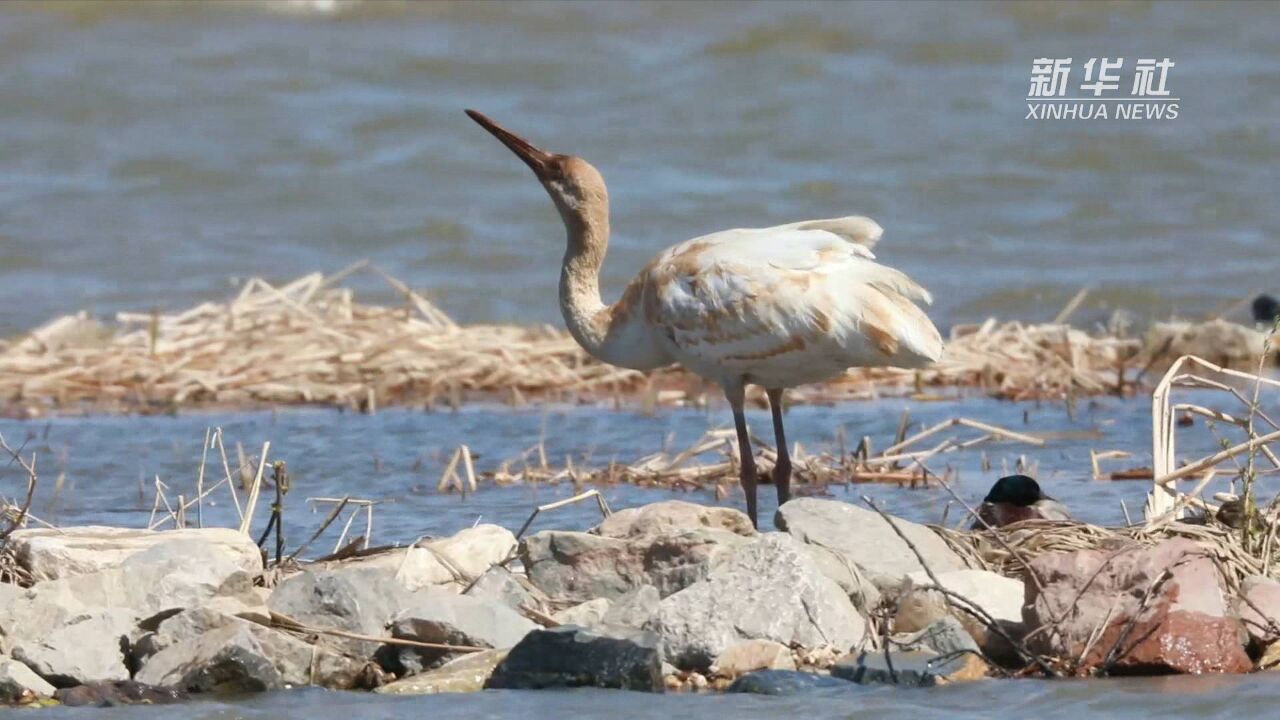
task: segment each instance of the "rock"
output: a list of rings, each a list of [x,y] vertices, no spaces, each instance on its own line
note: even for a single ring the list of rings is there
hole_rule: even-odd
[[[642,628],[657,611],[661,598],[659,591],[653,585],[645,585],[631,591],[619,598],[610,605],[600,620],[602,624],[615,627],[636,628]]]
[[[701,505],[678,500],[669,500],[639,507],[620,510],[607,518],[590,532],[606,537],[621,538],[675,534],[687,530],[702,528],[711,528],[728,531],[746,537],[754,536],[756,532],[746,514],[733,508]]]
[[[959,620],[951,616],[945,616],[924,629],[914,634],[894,636],[894,642],[904,650],[925,650],[940,655],[949,655],[962,653],[979,654],[979,648],[973,637],[969,634]]]
[[[439,590],[423,590],[416,594],[414,604],[394,615],[391,625],[392,637],[420,642],[504,649],[512,647],[538,626],[505,605]],[[447,651],[407,647],[391,647],[395,649],[400,669],[408,673],[420,672],[448,655]]]
[[[0,705],[14,705],[27,703],[39,698],[51,697],[56,689],[22,662],[9,658],[0,657]]]
[[[261,555],[253,540],[243,533],[227,528],[215,528],[156,531],[96,526],[84,526],[55,529],[26,529],[14,531],[7,540],[7,547],[19,565],[30,573],[36,582],[72,577],[120,566],[131,557],[160,545],[176,542],[197,544],[227,560],[245,572],[256,574],[262,571]]]
[[[575,625],[583,627],[591,627],[601,624],[604,617],[611,607],[611,601],[605,598],[597,598],[571,607],[553,614],[551,618],[561,625]]]
[[[826,675],[790,670],[761,670],[741,676],[729,686],[727,693],[747,693],[769,695],[791,695],[805,693],[823,689],[834,690],[846,690],[850,687],[847,682]]]
[[[130,635],[134,628],[135,616],[126,609],[96,611],[76,621],[60,627],[39,640],[25,639],[14,645],[13,656],[56,687],[63,687],[131,679],[125,660]]]
[[[1280,642],[1272,642],[1265,647],[1257,663],[1256,670],[1276,671],[1280,666]]]
[[[843,560],[857,566],[877,588],[883,591],[896,591],[907,574],[924,570],[916,556],[888,522],[876,512],[838,501],[799,497],[779,507],[774,525],[802,542],[823,547],[833,552]],[[964,563],[935,532],[922,525],[895,518],[894,523],[915,546],[935,573],[963,569]]]
[[[660,692],[664,687],[657,636],[646,631],[619,631],[606,634],[574,626],[564,626],[555,628],[535,630],[526,636],[497,667],[486,683],[485,688],[535,689],[553,687],[589,686]]]
[[[0,633],[5,647],[12,648],[27,642],[40,642],[65,625],[106,609],[118,614],[127,612],[136,621],[203,605],[215,598],[237,596],[253,592],[253,577],[218,548],[183,540],[156,544],[131,556],[118,566],[38,583],[0,609]]]
[[[192,692],[244,693],[278,689],[285,686],[285,681],[246,624],[232,623],[209,631],[189,642],[172,645],[152,656],[137,674],[136,679],[147,684],[170,686]]]
[[[495,565],[506,560],[516,549],[516,537],[508,530],[497,525],[483,524],[461,531],[450,537],[424,541],[407,548],[359,559],[330,563],[316,569],[337,572],[356,569],[365,570],[375,568],[392,571],[400,584],[407,590],[415,590],[431,587],[447,587],[459,593]]]
[[[322,639],[313,645],[291,635],[239,618],[203,608],[186,611],[167,619],[135,645],[135,662],[140,668],[136,678],[157,685],[175,685],[197,689],[183,684],[201,665],[216,657],[218,648],[210,646],[217,638],[232,637],[270,662],[283,685],[300,686],[314,684],[336,689],[348,689],[358,685],[364,664],[339,652]],[[256,671],[257,665],[248,665],[248,671]],[[258,679],[271,680],[267,672]]]
[[[664,597],[703,579],[732,549],[750,541],[741,535],[713,528],[699,528],[668,535],[652,535],[623,539],[566,531],[543,531],[528,537],[520,544],[520,556],[531,583],[555,602],[580,603],[599,598],[615,599],[638,587],[652,584]]]
[[[772,640],[741,640],[727,647],[715,660],[712,667],[717,675],[733,678],[758,670],[796,670],[794,659],[791,649]]]
[[[546,597],[525,578],[501,566],[494,566],[481,575],[463,594],[482,599],[496,601],[518,610],[523,606],[541,610],[545,605]]]
[[[273,592],[268,603],[270,610],[310,626],[341,630],[375,637],[383,635],[386,626],[395,614],[412,604],[415,596],[397,581],[394,571],[376,566],[303,572],[285,579]],[[377,642],[335,638],[336,645],[359,657],[370,657],[381,647]]]
[[[485,683],[496,667],[508,654],[508,649],[480,651],[463,655],[433,670],[396,681],[377,688],[375,692],[386,694],[397,694],[412,695],[446,693],[465,693],[481,691],[484,687]]]
[[[1280,638],[1280,581],[1260,576],[1250,576],[1243,581],[1236,609],[1251,639],[1260,645],[1269,645]]]
[[[1152,547],[1132,546],[1113,551],[1091,550],[1051,553],[1033,558],[1030,565],[1045,587],[1042,594],[1033,583],[1028,585],[1024,616],[1026,627],[1055,626],[1057,631],[1038,634],[1030,640],[1033,651],[1073,658],[1084,655],[1081,672],[1099,668],[1115,646],[1121,648],[1108,671],[1116,673],[1167,673],[1246,672],[1253,666],[1243,648],[1241,622],[1231,615],[1224,596],[1222,579],[1206,548],[1188,539],[1171,539]],[[1166,570],[1171,574],[1167,582],[1154,586]]]
[[[807,544],[804,546],[821,572],[840,586],[860,613],[868,614],[880,604],[883,595],[875,584],[871,582],[858,566],[836,552],[820,545]]]
[[[832,645],[846,650],[863,640],[866,624],[839,586],[820,572],[801,544],[786,534],[771,533],[762,535],[739,548],[705,580],[664,599],[648,626],[662,637],[665,659],[682,668],[708,668],[715,658],[740,639],[768,639],[790,646],[809,647]]]
[[[962,603],[954,598],[950,607],[941,592],[921,589],[934,583],[923,571],[908,576],[910,582],[903,585],[894,618],[894,631],[901,633],[918,633],[944,618],[954,617],[988,657],[994,658],[1003,665],[1019,663],[1018,653],[1003,635],[1018,639],[1026,633],[1022,620],[1022,607],[1025,591],[1022,581],[982,570],[964,569],[937,574],[943,587],[973,602],[997,622],[1004,634],[991,630],[969,613],[959,609]]]
[[[182,691],[171,688],[152,687],[132,680],[96,683],[58,690],[55,694],[55,698],[64,705],[74,707],[81,706],[104,707],[123,705],[146,705],[169,704],[186,700],[186,695]]]
[[[925,687],[977,679],[986,676],[986,668],[980,659],[973,655],[945,656],[926,650],[890,650],[888,661],[883,650],[851,654],[838,661],[831,669],[831,676],[864,685],[879,684],[890,684]]]

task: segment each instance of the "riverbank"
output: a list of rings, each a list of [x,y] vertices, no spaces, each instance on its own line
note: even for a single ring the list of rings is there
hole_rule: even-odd
[[[82,413],[173,413],[192,410],[243,410],[297,405],[335,407],[370,413],[389,406],[436,408],[481,401],[521,407],[531,402],[586,403],[619,407],[700,406],[717,401],[717,390],[676,367],[645,373],[605,366],[588,355],[560,328],[457,324],[421,294],[375,267],[360,263],[328,277],[314,273],[277,287],[258,277],[247,281],[235,297],[168,314],[119,313],[112,322],[101,322],[83,313],[61,317],[0,345],[0,412],[13,418]],[[1182,354],[1199,354],[1227,365],[1252,367],[1266,335],[1225,321],[1156,324],[1141,338],[1128,336],[1122,323],[1089,331],[1066,325],[1072,307],[1066,307],[1054,324],[1032,325],[994,320],[951,328],[944,360],[925,370],[855,369],[827,384],[798,388],[787,394],[790,403],[827,403],[892,396],[936,397],[971,391],[1005,399],[1071,399],[1092,395],[1129,394],[1146,387],[1153,376]],[[356,272],[375,272],[404,298],[402,306],[360,304],[342,282]],[[762,391],[751,398],[763,407]]]
[[[875,507],[805,497],[782,506],[775,519],[779,532],[756,533],[738,510],[669,501],[613,513],[587,532],[541,531],[519,539],[502,527],[483,525],[395,549],[351,550],[311,562],[292,560],[268,567],[251,537],[231,528],[157,532],[90,527],[16,531],[6,539],[3,556],[28,582],[0,584],[4,700],[16,704],[161,702],[310,685],[401,694],[586,686],[652,691],[796,694],[852,684],[934,685],[1003,677],[1245,672],[1271,667],[1280,657],[1280,583],[1235,560],[1228,528],[1171,522],[1129,532],[1032,520],[1002,529],[945,532],[880,513]],[[1073,538],[1073,550],[1037,545],[1045,534]]]

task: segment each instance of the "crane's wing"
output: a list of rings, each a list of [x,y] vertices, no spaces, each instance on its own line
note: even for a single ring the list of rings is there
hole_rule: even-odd
[[[938,331],[913,301],[931,302],[928,292],[899,271],[875,263],[865,244],[879,238],[879,226],[868,220],[877,232],[851,218],[789,224],[772,228],[732,230],[688,240],[659,255],[646,270],[650,318],[673,344],[677,359],[699,373],[713,377],[758,376],[761,368],[775,368],[784,359],[813,364],[796,375],[830,377],[847,367],[863,365],[920,366],[941,356],[942,344]]]

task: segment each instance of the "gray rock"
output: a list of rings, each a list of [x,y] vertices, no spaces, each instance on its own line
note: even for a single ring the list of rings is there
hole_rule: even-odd
[[[664,688],[657,636],[645,631],[612,631],[607,634],[573,626],[562,626],[556,628],[535,630],[527,635],[496,668],[486,683],[485,688],[536,689],[544,688],[588,686],[662,692]]]
[[[608,612],[612,605],[611,601],[605,598],[597,598],[565,609],[552,614],[552,619],[562,625],[575,625],[583,627],[593,627],[602,623],[604,617]]]
[[[365,662],[344,655],[321,638],[313,645],[294,636],[242,619],[202,608],[183,612],[166,620],[151,634],[138,643],[138,649],[147,648],[151,652],[138,654],[138,680],[152,684],[176,686],[195,691],[226,690],[242,685],[244,690],[267,689],[278,686],[301,686],[313,684],[335,689],[349,689],[358,685]],[[228,654],[221,653],[220,643],[240,648]],[[268,673],[254,657],[264,659],[273,669]]]
[[[424,590],[417,592],[414,604],[396,614],[391,623],[392,637],[420,642],[504,649],[512,647],[538,626],[505,605],[440,590]],[[448,656],[448,651],[407,647],[397,647],[397,659],[402,672],[417,673]]]
[[[15,645],[12,656],[58,688],[109,681],[129,680],[130,674],[125,660],[130,635],[134,630],[135,616],[127,610],[115,609],[97,611],[58,628],[41,639],[24,639]]]
[[[946,657],[926,650],[891,650],[889,654],[891,660],[886,660],[884,651],[869,651],[844,657],[831,667],[831,676],[865,685],[878,684],[891,684],[926,687],[935,685],[963,671],[966,666],[965,656]]]
[[[907,575],[924,569],[915,555],[887,521],[874,511],[837,501],[812,498],[799,498],[783,505],[777,512],[775,525],[802,542],[827,548],[843,559],[857,566],[882,592],[896,591]],[[894,523],[918,549],[933,571],[938,573],[964,568],[964,563],[935,532],[922,525],[895,518]]]
[[[149,686],[130,680],[95,683],[56,690],[53,697],[59,702],[68,707],[113,707],[123,705],[152,705],[177,703],[187,699],[186,693],[176,689]]]
[[[630,628],[642,628],[656,614],[661,598],[658,589],[651,585],[644,585],[625,594],[611,604],[600,620],[603,625]]]
[[[647,626],[662,636],[665,659],[682,668],[706,668],[728,647],[740,639],[768,639],[793,647],[811,648],[825,646],[848,649],[862,641],[866,624],[839,586],[820,572],[802,545],[788,535],[769,532],[739,548],[705,580],[664,599]]]
[[[0,657],[0,705],[15,704],[27,700],[52,696],[55,690],[54,686],[47,682],[22,662],[9,658]]]
[[[414,595],[396,580],[395,572],[387,568],[364,567],[338,570],[307,571],[288,578],[275,589],[268,602],[270,610],[310,626],[340,630],[377,637],[383,635],[386,626],[395,614],[412,604]],[[359,657],[371,657],[381,646],[376,642],[335,638],[336,645]]]
[[[262,571],[261,555],[253,540],[243,533],[227,528],[190,529],[158,531],[96,526],[84,526],[53,529],[26,529],[14,531],[7,540],[7,547],[19,565],[30,573],[37,582],[86,574],[120,566],[131,557],[160,545],[176,542],[185,542],[198,545],[253,575]]]
[[[943,588],[972,602],[996,620],[1014,624],[1022,624],[1022,608],[1025,598],[1025,586],[1021,580],[1007,577],[989,571],[974,569],[962,569],[935,573]],[[914,586],[920,587],[934,584],[927,574],[921,570],[908,576]]]
[[[867,615],[878,606],[882,598],[882,593],[858,566],[841,554],[820,545],[806,544],[805,547],[821,572],[840,586],[860,613]]]
[[[191,641],[172,645],[152,656],[137,674],[136,679],[144,684],[174,687],[191,692],[212,692],[235,693],[266,691],[285,687],[285,681],[246,623],[240,621],[216,628],[199,636]]]
[[[703,578],[734,549],[750,540],[730,531],[711,528],[699,528],[668,535],[648,535],[623,539],[567,531],[544,531],[528,537],[521,543],[520,556],[532,584],[556,602],[579,603],[598,598],[615,599],[638,587],[652,584],[664,596],[679,591]]]
[[[967,632],[959,620],[951,616],[947,616],[938,620],[923,630],[906,636],[895,636],[894,642],[904,650],[926,650],[943,656],[966,653],[978,654],[979,648],[973,637]]]
[[[543,608],[546,597],[525,578],[501,566],[494,566],[481,575],[463,594],[469,596],[499,602],[518,611],[523,606],[535,609]]]
[[[755,536],[756,532],[746,514],[736,509],[719,506],[707,506],[679,500],[669,500],[634,508],[627,508],[614,513],[590,532],[606,537],[629,538],[651,535],[669,535],[692,529],[711,528],[728,531],[747,537]]]
[[[495,525],[483,524],[461,531],[450,537],[423,541],[413,546],[363,558],[332,563],[316,569],[337,571],[355,568],[367,569],[378,568],[393,571],[398,582],[408,590],[445,586],[463,589],[496,564],[506,560],[516,549],[516,540],[509,530]]]
[[[847,690],[850,686],[848,682],[825,675],[814,673],[791,670],[759,670],[739,677],[728,688],[728,693],[744,693],[768,695],[792,695],[811,692],[815,690]]]

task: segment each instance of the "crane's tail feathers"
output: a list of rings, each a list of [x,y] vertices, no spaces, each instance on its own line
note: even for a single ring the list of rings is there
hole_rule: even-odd
[[[802,221],[785,227],[801,230],[820,230],[829,232],[851,243],[872,249],[880,239],[883,233],[883,228],[873,220],[864,216],[847,216],[845,217]]]

